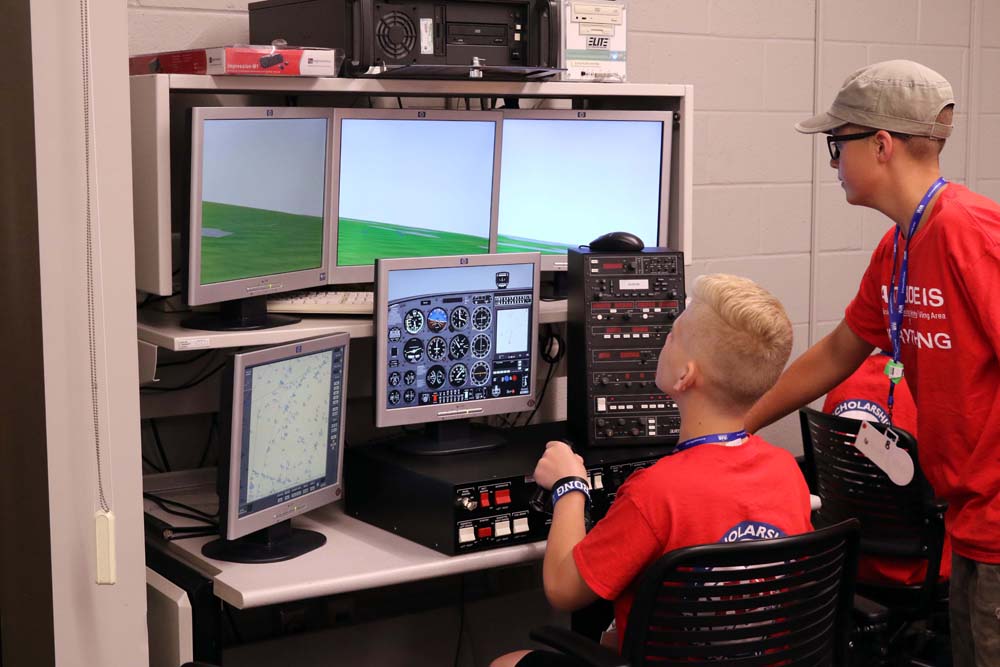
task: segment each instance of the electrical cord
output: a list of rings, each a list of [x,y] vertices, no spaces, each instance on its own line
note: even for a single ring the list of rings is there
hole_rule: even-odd
[[[142,387],[140,392],[153,392],[155,393],[179,391],[188,389],[198,385],[209,379],[223,369],[226,365],[225,361],[211,370],[203,376],[178,386],[174,387]]]
[[[156,368],[163,368],[190,364],[200,360],[211,354],[214,350],[205,350],[188,359],[169,362],[158,364]]]
[[[219,425],[217,413],[212,413],[211,422],[207,439],[198,464],[199,468],[204,467],[210,450],[213,439],[213,435],[217,433]]]
[[[546,337],[539,355],[550,365],[534,408],[522,426],[528,426],[542,405],[556,367],[565,355],[565,341],[552,325],[547,325]],[[513,421],[516,425],[517,418]]]
[[[153,435],[155,444],[162,464],[165,471],[169,473],[172,469],[163,446],[162,442],[156,422],[156,420],[151,418],[149,421]]]
[[[216,515],[209,514],[191,506],[150,493],[144,491],[143,498],[151,501],[166,513],[200,522],[218,528],[218,523],[216,519]],[[171,509],[170,504],[186,511],[179,511],[175,509]]]
[[[165,471],[161,468],[150,459],[145,456],[146,455],[141,455],[141,460],[155,472],[161,473]]]

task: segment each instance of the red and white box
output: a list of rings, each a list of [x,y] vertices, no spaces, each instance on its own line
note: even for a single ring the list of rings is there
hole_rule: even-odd
[[[136,55],[129,58],[130,75],[161,73],[225,75],[298,76],[323,77],[337,76],[344,55],[340,49],[330,49],[268,46],[264,45],[232,45],[226,46]]]

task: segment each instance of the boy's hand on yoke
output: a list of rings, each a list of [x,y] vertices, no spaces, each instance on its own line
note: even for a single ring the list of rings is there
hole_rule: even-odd
[[[545,452],[536,465],[534,472],[534,477],[537,484],[544,489],[550,490],[555,482],[566,477],[575,476],[587,479],[587,474],[582,457],[574,453],[570,446],[560,441],[548,441]]]

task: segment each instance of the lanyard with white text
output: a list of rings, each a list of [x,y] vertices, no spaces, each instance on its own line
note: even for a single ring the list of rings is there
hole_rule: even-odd
[[[736,432],[712,434],[686,440],[677,444],[673,452],[675,454],[680,452],[700,445],[707,444],[725,443],[743,439],[749,436],[746,430],[742,430]]]
[[[904,372],[903,365],[900,361],[901,347],[901,329],[905,306],[908,275],[908,255],[910,244],[919,225],[925,209],[938,190],[948,182],[943,178],[938,178],[929,188],[916,208],[911,220],[902,257],[899,276],[899,284],[895,286],[895,271],[899,237],[901,232],[898,225],[895,230],[892,260],[892,269],[888,291],[889,331],[892,347],[892,360],[886,363],[884,373],[890,380],[887,404],[889,421],[892,421],[895,385],[902,379]]]

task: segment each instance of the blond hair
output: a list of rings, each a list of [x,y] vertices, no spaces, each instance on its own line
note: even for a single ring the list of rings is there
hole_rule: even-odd
[[[716,401],[742,409],[748,409],[776,382],[790,356],[792,344],[792,327],[786,312],[778,299],[749,279],[725,274],[700,275],[693,284],[692,300],[687,310],[684,344],[700,367],[705,378],[707,391]]]

